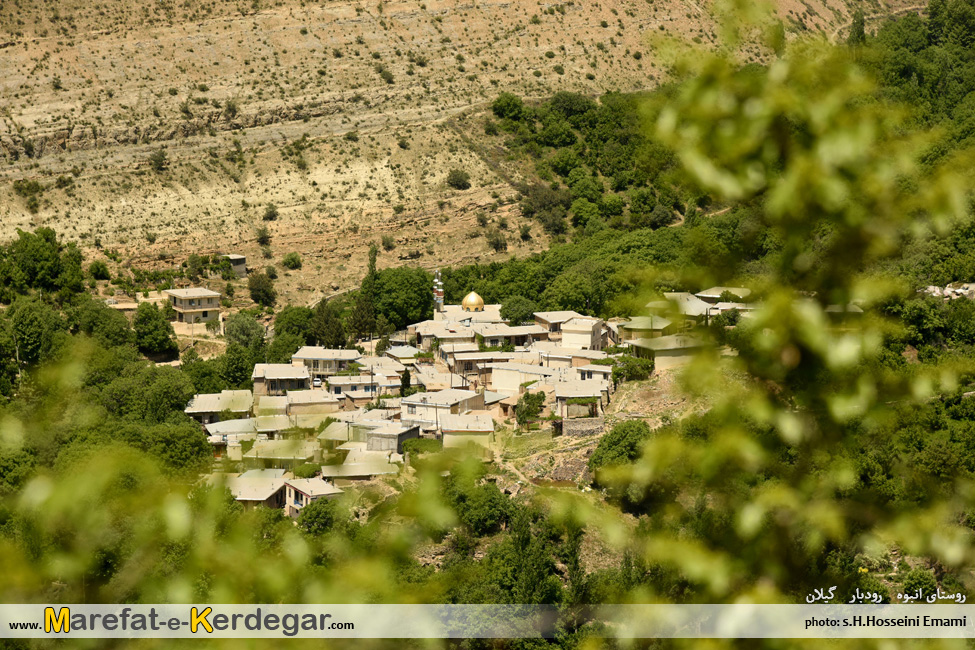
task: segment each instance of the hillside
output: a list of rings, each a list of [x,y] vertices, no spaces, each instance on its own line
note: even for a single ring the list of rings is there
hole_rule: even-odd
[[[379,264],[387,266],[409,259],[428,268],[544,249],[548,242],[537,226],[529,240],[509,236],[507,253],[495,253],[475,231],[478,211],[516,232],[521,222],[511,183],[532,172],[530,161],[505,160],[497,139],[485,138],[481,112],[502,89],[530,98],[565,89],[595,95],[612,90],[630,92],[654,87],[665,75],[648,44],[649,34],[666,34],[708,43],[716,39],[707,8],[692,1],[540,4],[529,1],[330,3],[268,2],[227,3],[103,2],[90,8],[86,3],[21,0],[0,6],[0,238],[7,239],[18,229],[49,225],[93,254],[95,248],[117,249],[124,260],[142,266],[178,264],[190,253],[238,252],[263,265],[254,234],[261,224],[271,227],[273,261],[296,250],[307,263],[278,288],[296,302],[309,303],[330,292],[352,286],[361,276],[367,245],[385,235],[389,245]],[[781,2],[780,13],[794,29],[840,30],[849,21],[846,5]],[[443,182],[453,167],[471,173],[472,189],[455,192]],[[12,190],[15,180],[36,180],[42,187],[33,197]],[[279,208],[277,221],[261,222],[270,203]],[[875,5],[868,13],[886,14],[898,7]]]

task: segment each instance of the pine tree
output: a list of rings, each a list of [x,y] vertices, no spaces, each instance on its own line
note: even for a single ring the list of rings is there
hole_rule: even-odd
[[[342,322],[337,313],[335,308],[327,299],[323,299],[315,308],[310,325],[310,329],[314,338],[320,346],[332,349],[340,349],[346,347],[346,333]]]
[[[849,35],[847,39],[847,44],[851,47],[858,47],[862,46],[866,43],[865,24],[865,19],[862,9],[858,8],[854,13],[852,21]]]

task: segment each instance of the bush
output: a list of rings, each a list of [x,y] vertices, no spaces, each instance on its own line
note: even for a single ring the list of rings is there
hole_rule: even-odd
[[[157,172],[162,172],[167,168],[168,164],[167,154],[164,149],[158,149],[151,154],[149,158],[149,162],[152,169]]]
[[[110,279],[110,273],[106,263],[100,260],[96,260],[89,265],[88,270],[89,275],[96,280],[106,280]]]
[[[263,220],[268,221],[273,221],[277,219],[279,215],[278,207],[273,203],[269,203],[266,207],[265,211],[263,215]]]
[[[524,426],[533,420],[537,419],[544,407],[545,399],[545,394],[541,392],[533,393],[527,390],[519,399],[515,409],[516,420],[519,426]]]
[[[271,242],[271,235],[269,229],[265,226],[261,226],[257,231],[257,242],[261,247],[269,246]]]
[[[914,594],[920,590],[922,599],[936,592],[937,588],[937,582],[935,576],[929,571],[920,568],[916,568],[907,573],[904,579],[903,586],[904,593]]]
[[[302,266],[302,262],[301,258],[298,253],[294,252],[289,253],[283,258],[282,263],[286,268],[293,270],[300,269]]]
[[[520,98],[510,93],[505,92],[500,94],[496,100],[492,103],[492,111],[498,118],[516,120],[520,120],[525,111],[523,102]]]
[[[321,470],[321,465],[311,463],[307,463],[295,467],[293,471],[294,476],[299,479],[315,477]]]
[[[273,280],[277,279],[278,275],[276,267],[272,265],[268,265],[265,271],[268,277]]]
[[[449,171],[446,182],[449,187],[459,190],[465,190],[471,188],[470,176],[467,172],[456,168]]]
[[[499,230],[491,230],[486,234],[486,238],[489,245],[495,252],[504,252],[508,250],[507,241],[505,235]]]
[[[615,425],[611,431],[602,438],[590,457],[588,464],[590,470],[598,480],[597,471],[604,467],[625,464],[633,461],[638,458],[641,452],[643,442],[650,436],[650,428],[644,420],[630,420]]]
[[[381,236],[381,243],[384,250],[389,251],[393,250],[396,245],[395,240],[392,235],[386,234]]]

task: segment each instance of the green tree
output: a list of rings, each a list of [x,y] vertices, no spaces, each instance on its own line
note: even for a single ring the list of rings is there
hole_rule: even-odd
[[[401,380],[400,393],[401,396],[406,396],[410,393],[411,385],[411,376],[409,368],[407,367],[401,376]]]
[[[858,7],[854,12],[847,41],[847,44],[851,47],[860,47],[866,44],[865,23],[864,14],[862,8]]]
[[[275,335],[289,334],[300,337],[304,340],[307,346],[314,342],[310,335],[310,324],[313,312],[311,308],[300,306],[296,306],[288,305],[276,313],[274,321],[274,325]]]
[[[407,325],[430,318],[433,310],[432,279],[423,269],[406,267],[384,269],[377,274],[376,285],[376,317],[383,316],[397,329],[404,329]]]
[[[347,340],[345,329],[334,304],[326,299],[322,299],[315,307],[310,324],[310,332],[318,345],[331,349],[341,349],[346,346]]]
[[[540,310],[535,302],[517,294],[510,296],[503,301],[500,313],[502,318],[514,326],[520,325],[524,323],[534,322],[534,313]]]
[[[326,534],[341,520],[341,513],[337,503],[328,499],[320,498],[303,507],[300,512],[297,521],[298,527],[306,533],[315,536]]]
[[[545,394],[542,392],[533,392],[526,390],[519,399],[515,407],[515,414],[518,425],[523,427],[532,421],[538,419],[544,407],[545,401]]]
[[[265,328],[250,314],[239,312],[226,319],[224,326],[224,334],[228,344],[237,344],[256,353],[262,351],[265,343]]]
[[[146,354],[152,355],[175,356],[178,351],[173,326],[165,318],[162,313],[154,303],[142,302],[138,306],[133,323],[136,343],[140,351]]]
[[[273,306],[277,298],[277,294],[272,281],[266,273],[250,273],[248,280],[248,287],[250,294],[252,300],[259,305],[267,307]]]

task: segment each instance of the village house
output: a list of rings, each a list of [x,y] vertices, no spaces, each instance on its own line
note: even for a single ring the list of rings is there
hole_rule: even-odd
[[[278,468],[291,469],[298,465],[321,460],[321,451],[320,446],[317,442],[292,440],[282,439],[284,440],[257,440],[251,450],[244,454],[244,459],[249,465],[261,468]]]
[[[565,370],[536,365],[508,362],[486,363],[480,366],[481,385],[485,386],[491,390],[508,394],[516,394],[523,392],[522,387],[530,382],[545,381],[555,382]]]
[[[242,460],[242,442],[256,439],[258,435],[255,420],[251,418],[243,418],[210,423],[204,426],[208,441],[214,447],[214,458],[222,458],[225,454],[229,460],[236,461]]]
[[[578,379],[585,380],[597,379],[609,382],[611,380],[613,365],[607,365],[589,364],[584,366],[579,366],[574,369],[578,372]]]
[[[530,345],[535,341],[548,340],[549,332],[544,328],[538,325],[530,325],[510,326],[503,323],[478,323],[472,325],[471,329],[475,332],[475,341],[480,345],[490,348],[524,346]]]
[[[609,386],[606,381],[594,379],[590,380],[569,381],[554,384],[556,405],[554,412],[563,419],[583,417],[597,417],[603,415],[604,409],[609,402]]]
[[[332,395],[344,397],[347,393],[356,391],[367,393],[367,397],[374,399],[379,395],[398,395],[401,387],[401,379],[397,376],[388,377],[380,374],[364,374],[360,375],[334,375],[328,379],[328,390]]]
[[[341,464],[335,465],[322,465],[322,478],[332,479],[337,485],[341,485],[340,481],[368,480],[376,476],[395,474],[399,473],[400,467],[392,462],[394,455],[401,462],[403,458],[394,452],[378,451],[368,451],[366,442],[348,442],[336,448],[347,452],[347,456]]]
[[[357,350],[331,349],[315,346],[306,346],[299,349],[292,357],[292,365],[303,365],[307,370],[315,385],[320,386],[324,380],[333,375],[346,370],[362,356]]]
[[[562,324],[574,318],[579,318],[584,316],[572,310],[564,310],[562,311],[536,312],[533,314],[535,323],[548,331],[550,340],[560,340]]]
[[[286,515],[295,519],[304,507],[317,500],[335,498],[342,494],[343,490],[319,478],[297,479],[292,478],[285,481],[286,493]]]
[[[402,454],[403,450],[402,445],[406,440],[420,438],[420,428],[416,425],[403,424],[398,421],[387,420],[375,427],[367,430],[366,435],[367,451],[387,451]]]
[[[678,328],[676,324],[670,320],[661,316],[652,315],[645,317],[635,317],[620,325],[621,340],[624,342],[639,338],[654,338],[669,335],[677,332]]]
[[[360,374],[367,374],[371,373],[384,375],[388,377],[401,376],[406,371],[406,366],[398,361],[387,356],[369,356],[360,358],[357,363],[361,368]]]
[[[203,288],[188,288],[186,289],[169,289],[164,292],[177,315],[177,322],[184,323],[193,323],[213,321],[219,319],[221,293]]]
[[[545,367],[554,368],[571,368],[589,364],[595,361],[607,358],[607,353],[600,350],[590,350],[569,348],[550,342],[537,342],[530,349],[539,356],[539,363]]]
[[[324,390],[313,389],[311,390],[303,390],[289,391],[287,395],[287,401],[286,414],[290,416],[317,414],[327,414],[339,411],[342,405],[341,400]]]
[[[628,342],[637,357],[654,359],[656,370],[662,370],[678,366],[689,362],[697,351],[705,347],[706,343],[702,340],[688,335],[674,335],[648,339],[635,339]]]
[[[748,298],[751,294],[751,289],[740,287],[731,287],[718,286],[696,293],[696,297],[709,304],[714,304],[724,301],[741,302]]]
[[[306,390],[310,388],[310,377],[308,368],[303,365],[281,364],[270,364],[260,363],[255,365],[252,375],[253,385],[253,392],[255,396],[268,395],[283,395],[292,390]]]
[[[285,484],[286,480],[284,470],[267,470],[263,471],[249,471],[239,475],[234,474],[224,475],[211,475],[208,479],[208,483],[218,485],[223,484],[231,493],[234,499],[240,503],[248,510],[258,507],[265,507],[273,509],[283,509],[285,502]]]
[[[426,431],[437,431],[440,427],[440,417],[445,414],[458,414],[473,410],[481,410],[484,406],[483,394],[472,391],[452,388],[432,393],[419,393],[401,399],[401,421],[405,424],[415,425]]]
[[[472,443],[488,449],[494,441],[494,422],[489,413],[481,411],[464,414],[444,414],[441,423],[441,431],[444,448],[463,448]]]
[[[585,317],[576,317],[562,323],[561,328],[562,335],[561,346],[567,348],[594,350],[601,350],[603,339],[603,323],[601,319]]]
[[[421,353],[419,349],[410,345],[391,346],[386,352],[386,356],[397,361],[405,366],[411,366],[416,363],[418,354]]]
[[[223,415],[234,419],[249,415],[253,400],[253,396],[250,390],[224,390],[219,393],[211,394],[196,394],[185,407],[184,412],[204,425],[220,421]]]
[[[222,256],[229,261],[232,269],[239,279],[247,276],[246,256],[237,254],[226,254]]]

